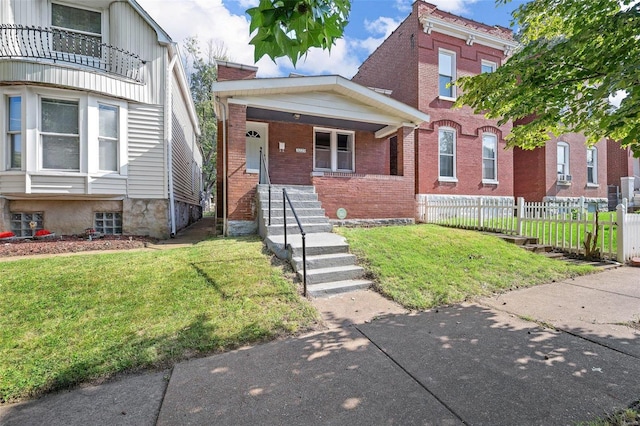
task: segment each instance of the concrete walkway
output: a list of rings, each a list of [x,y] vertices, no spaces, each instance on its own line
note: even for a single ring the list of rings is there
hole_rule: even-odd
[[[107,384],[62,392],[20,404],[0,406],[0,425],[46,424],[51,425],[117,424],[148,425],[219,424],[311,425],[318,424],[419,424],[556,425],[588,420],[625,407],[640,399],[640,331],[624,324],[640,322],[640,269],[623,268],[462,304],[419,313],[405,313],[403,309],[371,292],[359,292],[315,301],[330,327],[325,331],[177,364],[171,371],[125,377]]]

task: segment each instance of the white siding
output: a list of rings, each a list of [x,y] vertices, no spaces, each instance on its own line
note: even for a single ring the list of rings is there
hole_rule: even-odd
[[[41,175],[31,175],[31,193],[36,194],[86,194],[86,176],[63,176]]]
[[[120,178],[98,177],[100,178],[90,178],[90,194],[111,195],[126,195],[127,191],[127,184],[126,179]]]
[[[0,194],[17,193],[25,193],[25,174],[4,174],[0,176]]]
[[[168,198],[167,191],[166,159],[163,128],[163,107],[158,105],[148,105],[130,104],[128,114],[128,142],[129,152],[128,157],[129,161],[128,168],[128,193],[130,198],[146,198],[164,199]]]
[[[172,137],[173,175],[174,195],[176,200],[198,205],[201,192],[199,175],[201,168],[201,159],[198,164],[197,159],[201,157],[196,142],[195,131],[190,119],[186,104],[187,100],[184,99],[178,87],[178,82],[174,79],[172,86],[172,98],[173,114]],[[194,151],[198,153],[194,156]]]

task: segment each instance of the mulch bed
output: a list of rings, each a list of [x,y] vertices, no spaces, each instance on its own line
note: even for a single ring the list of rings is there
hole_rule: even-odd
[[[26,256],[30,255],[51,254],[71,253],[101,250],[125,250],[145,247],[148,243],[156,243],[158,240],[148,237],[136,236],[106,235],[102,237],[90,240],[85,236],[60,236],[44,239],[35,240],[27,239],[16,239],[0,241],[0,257]]]

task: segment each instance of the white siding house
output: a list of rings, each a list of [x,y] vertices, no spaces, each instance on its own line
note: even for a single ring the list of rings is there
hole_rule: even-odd
[[[144,235],[166,238],[201,217],[202,153],[196,139],[199,132],[197,118],[177,46],[170,38],[134,0],[1,0],[0,5],[0,231],[10,231],[23,236],[31,235],[29,221],[58,234],[78,234],[90,227],[105,233]]]

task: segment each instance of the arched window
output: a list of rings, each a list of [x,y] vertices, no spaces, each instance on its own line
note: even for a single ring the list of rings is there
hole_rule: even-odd
[[[483,181],[488,181],[493,182],[497,181],[497,135],[490,133],[484,133],[482,139],[483,146],[482,151],[482,175]]]
[[[456,131],[452,128],[439,128],[439,180],[447,180],[451,181],[456,179]]]

